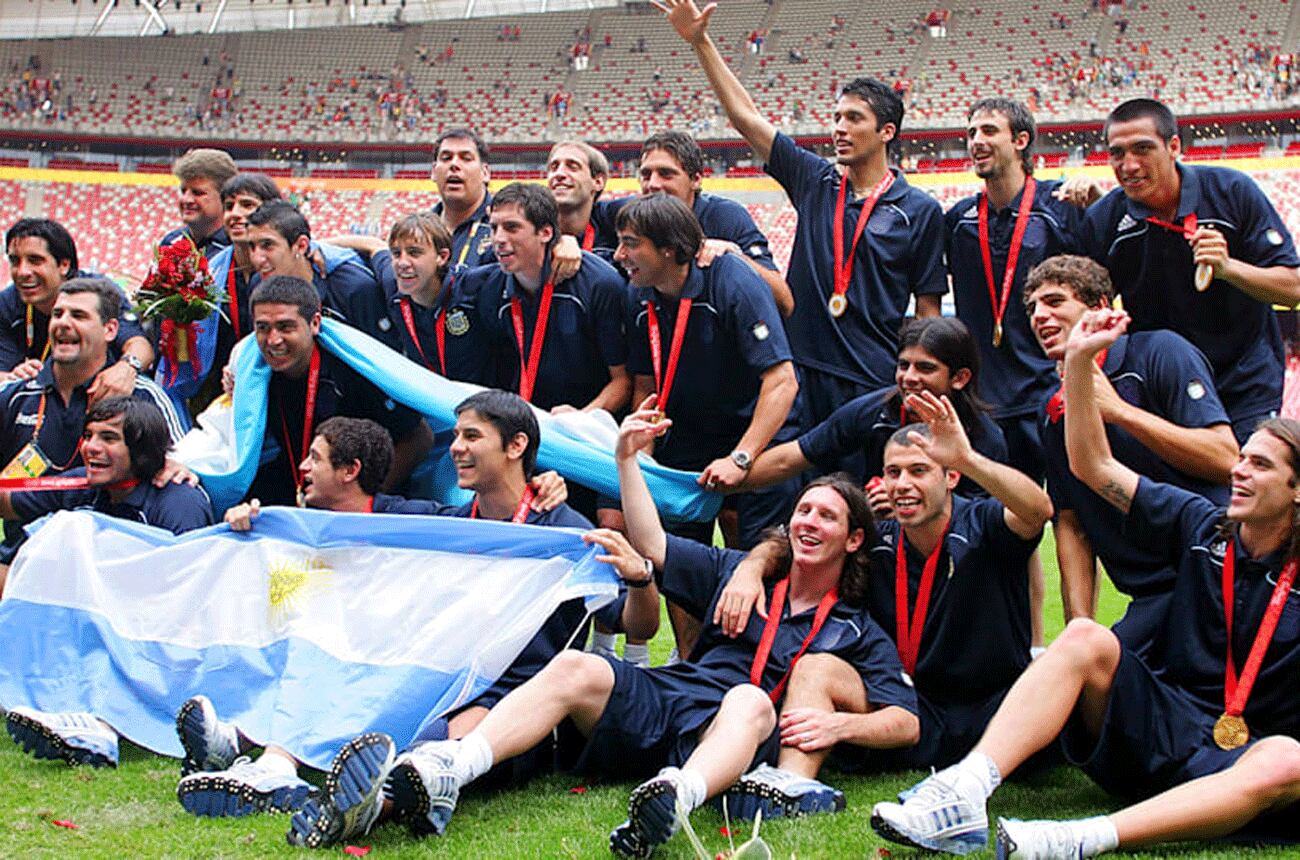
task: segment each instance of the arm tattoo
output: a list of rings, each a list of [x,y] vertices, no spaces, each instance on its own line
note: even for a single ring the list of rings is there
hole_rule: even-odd
[[[1132,498],[1130,494],[1117,482],[1113,480],[1109,480],[1099,489],[1099,494],[1114,506],[1126,510],[1131,506]]]

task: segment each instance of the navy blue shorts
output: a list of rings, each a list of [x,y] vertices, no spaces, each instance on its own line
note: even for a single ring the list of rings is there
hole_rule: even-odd
[[[615,675],[614,687],[605,709],[572,768],[579,771],[605,773],[622,778],[644,779],[655,774],[665,766],[678,766],[686,761],[698,744],[700,734],[715,716],[726,691],[720,690],[715,703],[708,703],[675,688],[671,677],[658,670],[645,670],[619,660],[606,658]],[[779,750],[779,731],[775,728],[755,752],[751,767],[761,763],[774,764]]]
[[[1120,641],[1125,651],[1139,657],[1149,666],[1163,664],[1165,622],[1172,591],[1133,597],[1123,617],[1113,625],[1112,631]]]
[[[903,749],[873,750],[854,745],[840,744],[833,751],[831,761],[840,770],[851,773],[890,770],[941,768],[957,762],[966,755],[979,739],[1008,691],[1002,689],[982,701],[966,704],[937,704],[918,693],[920,739],[915,746]]]
[[[1230,768],[1253,742],[1230,752],[1221,749],[1213,742],[1213,727],[1216,717],[1204,714],[1182,690],[1159,679],[1140,658],[1124,649],[1113,682],[1099,737],[1091,738],[1080,721],[1073,716],[1060,737],[1065,758],[1085,771],[1098,785],[1113,795],[1134,800],[1146,798],[1192,780]]]
[[[1040,436],[1038,415],[1032,414],[1013,416],[997,419],[997,423],[1001,429],[1005,438],[1009,456],[1009,465],[1032,478],[1039,485],[1043,484],[1046,471],[1044,454]]]

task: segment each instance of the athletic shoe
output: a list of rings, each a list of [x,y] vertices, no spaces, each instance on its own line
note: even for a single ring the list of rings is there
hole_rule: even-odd
[[[459,741],[436,741],[418,744],[398,757],[388,778],[387,792],[392,803],[395,816],[406,823],[414,836],[443,835],[455,810],[459,794],[460,780],[451,768],[454,746]]]
[[[909,846],[961,855],[987,848],[988,824],[986,811],[982,804],[978,808],[945,781],[945,771],[925,779],[910,792],[906,801],[901,804],[886,802],[877,803],[872,810],[871,825],[884,838]]]
[[[301,810],[294,814],[286,838],[291,845],[313,848],[331,846],[367,833],[382,811],[383,787],[394,762],[394,747],[390,737],[381,733],[366,733],[347,743],[336,757],[326,778],[323,791],[318,799],[308,800]]]
[[[678,795],[677,768],[664,768],[657,776],[636,787],[630,794],[628,820],[612,831],[610,837],[610,849],[617,856],[641,860],[650,856],[655,847],[667,841],[679,828],[676,809]]]
[[[238,732],[233,724],[221,721],[209,699],[202,695],[196,695],[185,702],[178,711],[176,717],[176,730],[184,751],[181,773],[182,778],[198,771],[224,771],[230,768],[239,756]]]
[[[815,779],[807,778],[761,763],[757,768],[741,777],[725,794],[727,813],[738,820],[751,821],[760,810],[763,820],[786,817],[800,817],[813,814],[840,812],[846,807],[844,793]]]
[[[1068,822],[1058,821],[1024,821],[1013,819],[999,818],[996,833],[996,850],[998,860],[1072,860],[1085,856],[1080,843]]]
[[[182,806],[193,815],[204,817],[239,817],[262,812],[291,812],[300,809],[308,799],[316,793],[316,789],[293,773],[272,766],[264,754],[256,762],[245,756],[237,758],[229,769],[218,771],[198,771],[182,778],[178,784],[177,795]]]
[[[74,765],[88,765],[94,767],[116,767],[118,760],[118,735],[91,713],[45,712],[19,705],[6,714],[7,731],[13,740],[25,751],[40,759],[62,760]]]

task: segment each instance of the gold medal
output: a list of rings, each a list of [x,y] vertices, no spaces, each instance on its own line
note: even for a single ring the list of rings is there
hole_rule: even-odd
[[[664,419],[665,413],[661,410],[656,410],[653,414],[646,419],[649,424],[658,424]]]
[[[1224,713],[1216,721],[1213,728],[1213,735],[1216,745],[1223,750],[1229,750],[1236,749],[1244,745],[1249,740],[1249,732],[1247,724],[1241,716]]]
[[[828,299],[828,309],[832,317],[837,318],[842,317],[847,308],[848,302],[843,293],[835,293]]]
[[[1000,321],[996,321],[994,326],[992,339],[992,343],[995,348],[1000,347],[1002,340],[1003,330]]]
[[[1195,288],[1199,292],[1203,292],[1208,289],[1213,279],[1213,270],[1210,264],[1206,263],[1201,263],[1197,265],[1194,281]]]
[[[305,492],[301,486],[296,490],[295,502],[297,507],[301,509],[306,507]]]

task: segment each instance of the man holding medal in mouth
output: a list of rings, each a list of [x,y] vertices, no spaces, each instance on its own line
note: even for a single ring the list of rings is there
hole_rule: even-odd
[[[1300,422],[1270,419],[1250,436],[1232,473],[1232,493],[1226,511],[1200,495],[1142,477],[1114,458],[1105,434],[1091,370],[1097,355],[1114,344],[1130,322],[1126,312],[1100,308],[1089,312],[1070,335],[1065,359],[1066,439],[1072,472],[1123,513],[1133,538],[1164,549],[1178,572],[1169,611],[1165,655],[1152,666],[1126,649],[1114,633],[1089,620],[1076,619],[1014,685],[974,751],[961,762],[922,781],[902,803],[878,803],[873,811],[872,827],[894,841],[960,854],[984,846],[987,839],[986,800],[999,783],[1036,751],[1060,738],[1066,756],[1110,793],[1142,802],[1110,815],[1065,822],[998,821],[998,857],[1075,858],[1168,841],[1215,838],[1300,840],[1293,804],[1300,800],[1300,729],[1300,595],[1294,589],[1300,531]]]
[[[1285,356],[1272,303],[1293,306],[1300,301],[1300,263],[1289,231],[1267,198],[1247,175],[1233,169],[1178,163],[1181,145],[1175,118],[1165,105],[1150,99],[1134,99],[1120,104],[1107,118],[1104,128],[1112,167],[1119,186],[1085,212],[1081,239],[1089,256],[1106,266],[1136,330],[1167,328],[1183,335],[1206,354],[1214,371],[1216,387],[1231,420],[1237,441],[1243,444],[1258,424],[1280,410]]]

